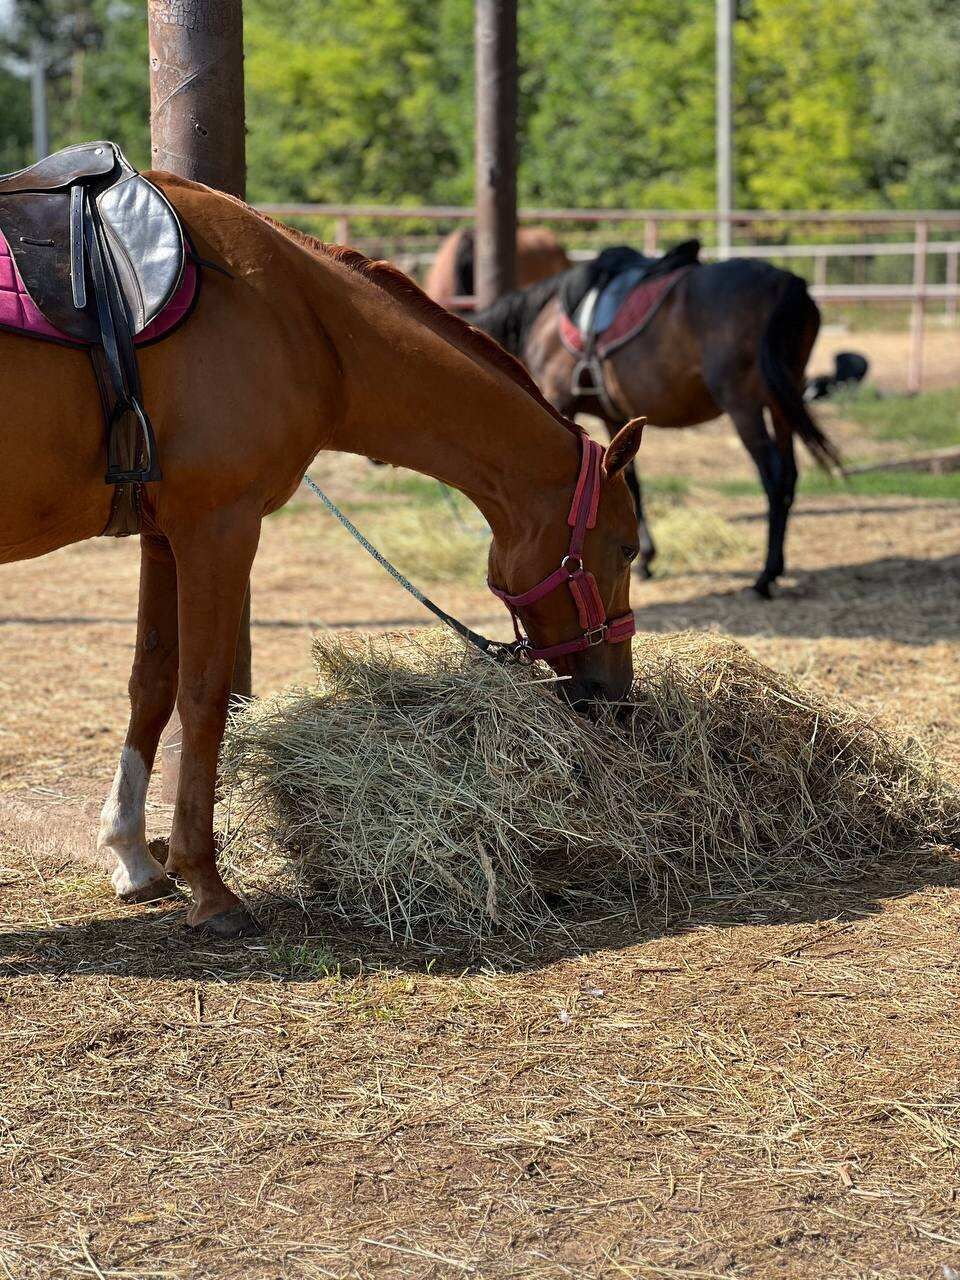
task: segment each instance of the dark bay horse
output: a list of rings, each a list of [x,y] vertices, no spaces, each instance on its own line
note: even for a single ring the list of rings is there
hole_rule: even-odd
[[[769,597],[771,585],[784,571],[784,541],[797,478],[793,436],[799,435],[817,462],[827,468],[840,464],[839,455],[804,405],[805,368],[819,329],[819,312],[802,279],[755,258],[697,265],[678,280],[644,330],[613,353],[603,366],[607,397],[575,395],[572,383],[577,360],[560,341],[560,292],[565,274],[504,297],[473,321],[524,362],[550,402],[562,413],[588,412],[603,419],[609,432],[616,431],[628,417],[643,413],[653,426],[690,427],[728,413],[758,470],[769,505],[768,547],[764,568],[753,586],[760,595]],[[640,486],[633,466],[627,476],[637,506],[642,548],[639,566],[645,570],[656,553],[645,524]],[[769,412],[772,436],[764,412]]]
[[[458,488],[478,505],[494,532],[489,562],[491,584],[517,595],[554,573],[571,544],[567,519],[581,458],[580,436],[543,398],[522,367],[487,338],[437,306],[395,268],[287,231],[233,198],[167,175],[151,175],[179,211],[199,256],[231,273],[207,272],[195,314],[164,342],[141,349],[142,387],[158,440],[164,479],[145,488],[138,632],[130,687],[131,718],[114,785],[103,814],[100,847],[115,857],[114,887],[124,900],[144,900],[169,889],[168,872],[186,880],[194,897],[187,921],[223,938],[255,931],[256,923],[221,878],[215,862],[213,819],[216,772],[243,603],[263,517],[289,500],[318,450],[341,450],[412,468]],[[104,483],[104,433],[99,395],[86,353],[0,331],[0,563],[35,557],[101,533],[109,520],[112,492]],[[610,445],[599,472],[599,508],[582,553],[608,617],[629,610],[630,559],[637,554],[636,520],[622,472],[636,453],[640,429],[632,423]],[[160,735],[176,703],[183,723],[183,755],[167,867],[152,858],[145,839],[144,802]],[[622,697],[631,679],[630,644],[591,642],[592,647],[555,657],[554,668],[570,678],[571,696]],[[570,591],[555,591],[518,610],[536,645],[562,645],[584,631]]]
[[[450,307],[454,298],[474,295],[475,289],[475,233],[472,228],[461,228],[449,235],[442,243],[425,279],[424,288],[428,296],[442,305]],[[569,267],[571,263],[560,241],[547,227],[519,227],[517,231],[517,286],[523,288],[553,276]]]

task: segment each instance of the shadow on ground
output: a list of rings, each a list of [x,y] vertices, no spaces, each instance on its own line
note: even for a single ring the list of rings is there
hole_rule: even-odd
[[[881,637],[919,646],[955,639],[960,628],[960,556],[952,555],[932,560],[893,556],[796,573],[795,585],[781,588],[774,599],[762,603],[751,590],[711,590],[681,601],[644,604],[642,583],[633,591],[637,629],[658,632],[719,627],[733,635],[778,635],[803,638],[840,637]],[[689,575],[689,581],[714,579],[716,575]],[[721,576],[752,578],[753,574],[725,574]]]
[[[810,638],[881,636],[920,646],[956,637],[960,624],[960,554],[931,559],[892,556],[794,573],[792,586],[780,587],[772,601],[761,601],[749,587],[757,570],[719,570],[671,575],[671,581],[706,584],[703,593],[684,600],[645,604],[645,583],[638,581],[632,590],[638,629],[659,632],[720,626],[734,635],[768,634]],[[387,619],[357,617],[328,623],[321,619],[253,618],[253,631],[345,630],[417,627],[425,622],[425,614],[415,613]],[[86,615],[38,616],[0,614],[0,627],[32,626],[135,627],[135,618]],[[506,617],[499,611],[470,616],[474,626],[495,626]],[[710,589],[709,583],[743,581],[744,588]]]
[[[250,904],[267,929],[263,937],[231,943],[205,941],[185,926],[182,903],[134,909],[107,902],[98,914],[50,926],[8,926],[0,931],[0,978],[46,975],[56,978],[97,975],[165,980],[232,982],[262,980],[297,983],[316,980],[328,972],[355,974],[380,970],[459,975],[493,971],[507,973],[536,971],[565,958],[640,946],[666,936],[698,930],[853,921],[873,915],[893,900],[931,889],[960,888],[960,854],[929,850],[882,867],[850,884],[794,887],[733,897],[695,899],[684,912],[666,920],[661,909],[624,903],[622,911],[594,921],[564,910],[562,899],[554,904],[561,927],[524,942],[493,938],[480,950],[456,946],[397,946],[377,930],[347,929],[341,920],[270,893],[251,898]]]

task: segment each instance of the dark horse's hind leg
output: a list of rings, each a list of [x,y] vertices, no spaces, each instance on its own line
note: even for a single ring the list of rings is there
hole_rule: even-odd
[[[775,417],[776,441],[772,439],[765,423],[762,406],[730,411],[739,435],[757,467],[768,502],[768,545],[765,565],[753,588],[763,598],[770,598],[772,584],[784,573],[784,546],[789,514],[794,498],[797,476],[792,434],[786,426],[782,431]]]

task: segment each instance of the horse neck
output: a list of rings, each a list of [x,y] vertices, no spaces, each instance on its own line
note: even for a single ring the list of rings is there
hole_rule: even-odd
[[[349,409],[326,446],[407,468],[435,478],[465,493],[482,511],[495,534],[515,533],[552,517],[554,502],[568,503],[579,457],[579,439],[507,373],[465,348],[393,299],[386,306],[381,292],[372,311],[363,308],[365,325],[351,324],[349,343],[336,343],[343,362]]]

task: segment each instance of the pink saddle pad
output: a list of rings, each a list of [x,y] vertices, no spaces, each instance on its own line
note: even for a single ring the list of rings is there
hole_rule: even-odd
[[[46,340],[77,347],[84,347],[88,345],[65,334],[47,321],[23,286],[15,261],[5,237],[0,231],[0,328]],[[199,287],[200,274],[195,262],[188,257],[181,282],[172,298],[163,310],[135,339],[137,345],[144,345],[166,336],[189,315],[193,308]]]
[[[645,281],[640,281],[625,297],[610,325],[598,335],[596,349],[598,357],[603,359],[641,332],[651,320],[669,293],[692,266],[684,266],[670,273]],[[561,338],[565,347],[574,355],[582,355],[586,347],[585,335],[566,315],[562,315],[560,328]]]

